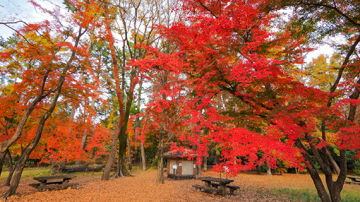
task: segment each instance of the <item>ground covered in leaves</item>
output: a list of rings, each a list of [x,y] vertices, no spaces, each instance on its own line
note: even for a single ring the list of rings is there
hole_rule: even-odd
[[[235,181],[231,184],[241,187],[235,193],[235,195],[221,196],[200,192],[196,192],[192,185],[197,184],[203,185],[204,183],[199,180],[188,180],[178,181],[166,179],[164,184],[155,185],[156,174],[155,170],[141,172],[133,172],[134,177],[119,178],[117,179],[113,178],[108,181],[100,181],[101,173],[80,175],[72,181],[80,184],[78,189],[70,189],[54,191],[39,192],[34,188],[27,185],[31,183],[36,183],[36,181],[29,177],[21,181],[16,195],[8,198],[7,201],[49,201],[53,202],[60,201],[138,201],[294,201],[283,194],[276,194],[272,190],[285,188],[292,189],[309,189],[314,192],[313,185],[309,175],[284,174],[283,176],[277,175],[272,176],[252,174],[242,174],[236,177],[230,177]],[[360,193],[360,186],[352,185],[345,185],[345,190]],[[220,177],[218,173],[210,172],[206,172],[201,175],[206,176]],[[6,193],[7,187],[0,187],[1,194]]]

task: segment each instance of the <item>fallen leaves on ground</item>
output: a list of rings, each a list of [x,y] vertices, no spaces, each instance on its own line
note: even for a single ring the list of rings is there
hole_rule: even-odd
[[[153,170],[149,171],[134,173],[134,177],[114,178],[108,181],[100,181],[101,175],[95,175],[79,176],[72,181],[80,184],[78,189],[68,189],[42,192],[38,192],[35,188],[28,186],[28,184],[37,182],[31,179],[26,179],[21,181],[16,195],[9,197],[7,201],[32,201],[50,202],[65,201],[90,201],[104,202],[113,201],[289,201],[288,199],[266,193],[269,189],[276,188],[292,187],[297,188],[310,188],[314,187],[309,175],[304,175],[286,174],[282,176],[273,176],[250,174],[242,174],[232,178],[235,181],[230,185],[240,186],[239,190],[235,191],[235,195],[220,196],[202,192],[196,192],[192,185],[196,184],[205,185],[201,180],[185,180],[179,181],[171,180],[166,178],[165,184],[156,184],[155,181],[157,172]],[[201,175],[206,176],[219,177],[219,173],[207,172]],[[5,193],[8,187],[1,187],[0,192]],[[225,177],[223,173],[222,177]]]

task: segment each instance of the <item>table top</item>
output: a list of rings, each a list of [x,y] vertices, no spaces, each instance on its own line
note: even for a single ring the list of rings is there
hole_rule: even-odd
[[[360,177],[352,176],[347,176],[347,178],[354,179],[360,179]]]
[[[232,182],[234,182],[234,180],[225,179],[221,178],[205,177],[200,177],[197,179],[204,181],[210,181],[217,182],[221,183],[228,184]]]
[[[74,175],[62,175],[60,176],[52,176],[38,177],[32,178],[35,180],[39,180],[37,181],[44,180],[59,179],[69,179],[76,178],[76,176]]]

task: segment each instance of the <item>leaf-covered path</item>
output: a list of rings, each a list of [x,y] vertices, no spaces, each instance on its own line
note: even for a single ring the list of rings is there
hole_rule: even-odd
[[[267,194],[267,189],[281,187],[295,187],[312,188],[313,186],[309,175],[293,175],[289,174],[282,176],[272,176],[244,174],[231,179],[235,179],[234,185],[240,186],[240,190],[236,191],[234,195],[223,197],[201,192],[196,192],[192,185],[195,184],[203,184],[203,181],[193,180],[174,181],[166,179],[165,184],[155,185],[156,171],[147,171],[134,173],[134,177],[130,177],[115,179],[113,178],[108,181],[100,181],[100,174],[95,175],[79,176],[73,181],[80,183],[79,189],[72,189],[53,191],[39,192],[27,184],[36,182],[31,179],[26,179],[21,182],[16,196],[11,196],[7,201],[48,201],[52,202],[63,201],[101,201],[105,202],[110,201],[289,201],[289,199],[279,197]],[[219,177],[218,173],[208,172],[202,176],[210,176]],[[6,191],[6,187],[2,187],[1,192]]]

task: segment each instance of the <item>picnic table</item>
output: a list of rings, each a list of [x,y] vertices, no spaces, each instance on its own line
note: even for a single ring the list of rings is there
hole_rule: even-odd
[[[356,184],[360,185],[360,177],[352,176],[347,176],[347,178],[348,178],[352,181],[345,181],[345,183],[352,184]]]
[[[198,190],[200,190],[209,191],[213,193],[218,193],[224,195],[228,194],[227,193],[226,189],[229,188],[231,194],[233,194],[235,190],[239,189],[239,187],[238,186],[234,186],[228,185],[232,182],[234,182],[234,180],[225,179],[209,177],[199,177],[198,179],[203,181],[205,182],[205,186],[199,185],[192,185]]]
[[[75,188],[79,183],[69,183],[70,180],[76,178],[76,176],[72,175],[64,175],[60,176],[54,176],[40,177],[36,177],[32,179],[36,180],[40,182],[38,183],[29,184],[29,186],[32,186],[40,191],[50,190],[65,189],[69,187],[71,187]],[[54,180],[60,180],[58,181],[52,181]]]

